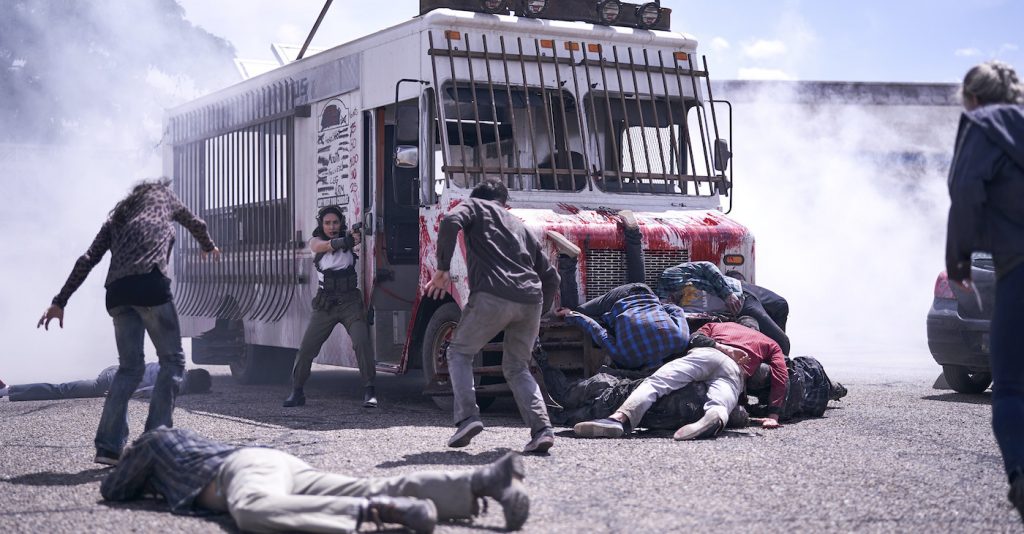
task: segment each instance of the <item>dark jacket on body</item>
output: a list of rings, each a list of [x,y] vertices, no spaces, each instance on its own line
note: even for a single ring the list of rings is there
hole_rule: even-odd
[[[485,292],[510,301],[527,304],[543,302],[542,312],[548,311],[558,290],[560,278],[556,269],[551,265],[546,252],[533,234],[528,231],[522,222],[502,205],[492,201],[469,198],[450,211],[441,222],[437,240],[437,269],[449,271],[460,228],[465,233],[469,288],[473,292]]]
[[[949,189],[951,200],[947,232],[946,267],[949,278],[958,281],[969,277],[971,253],[977,251],[991,252],[999,277],[1024,262],[1024,106],[1004,104],[982,106],[961,116],[954,156],[949,179]]]

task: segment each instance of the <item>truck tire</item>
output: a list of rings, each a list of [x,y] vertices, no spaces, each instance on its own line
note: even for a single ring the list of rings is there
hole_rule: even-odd
[[[453,301],[443,305],[435,311],[426,327],[421,348],[422,366],[425,386],[430,387],[437,379],[436,371],[441,350],[445,343],[450,340],[461,316],[461,310]],[[433,402],[441,409],[449,413],[454,412],[454,400],[452,395],[430,395]],[[494,403],[495,397],[490,396],[485,397],[477,396],[477,404],[482,411]],[[442,380],[439,385],[451,389],[450,381]],[[480,384],[480,377],[475,377],[475,383]]]
[[[296,350],[278,347],[260,345],[246,344],[241,352],[241,356],[230,364],[231,373],[236,382],[244,385],[265,384],[281,384],[290,378]]]
[[[973,372],[965,367],[954,365],[943,365],[943,375],[946,381],[953,390],[959,393],[972,394],[982,393],[988,388],[992,381],[992,377],[990,372]]]

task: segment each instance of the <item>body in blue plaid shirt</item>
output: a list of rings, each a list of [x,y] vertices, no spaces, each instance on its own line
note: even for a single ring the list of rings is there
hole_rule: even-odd
[[[689,329],[683,310],[674,304],[662,302],[649,287],[643,284],[628,284],[614,289],[605,294],[582,305],[574,311],[560,310],[559,314],[565,317],[567,322],[581,327],[586,330],[597,343],[604,348],[617,366],[628,369],[639,369],[658,365],[667,357],[673,354],[685,352],[689,341]],[[594,318],[600,318],[601,324]]]

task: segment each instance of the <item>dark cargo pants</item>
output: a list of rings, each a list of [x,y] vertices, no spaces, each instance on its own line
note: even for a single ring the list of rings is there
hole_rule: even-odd
[[[364,386],[373,386],[376,372],[374,350],[370,340],[361,290],[353,289],[343,293],[328,306],[314,310],[296,356],[292,374],[292,387],[301,388],[309,378],[312,362],[319,353],[323,345],[338,324],[343,324],[351,340]]]

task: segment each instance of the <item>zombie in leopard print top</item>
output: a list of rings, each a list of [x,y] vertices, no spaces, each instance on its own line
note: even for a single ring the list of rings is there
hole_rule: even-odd
[[[107,250],[111,250],[111,261],[104,286],[109,287],[111,283],[123,277],[150,273],[156,266],[164,276],[168,276],[167,265],[175,239],[175,233],[171,222],[176,221],[188,230],[199,243],[203,251],[210,252],[215,248],[204,221],[192,214],[186,206],[178,199],[167,185],[159,184],[148,188],[141,195],[139,204],[127,212],[124,221],[117,225],[111,216],[102,226],[86,253],[79,258],[59,294],[53,298],[52,303],[64,309],[69,298],[84,281],[94,266],[100,261]]]

